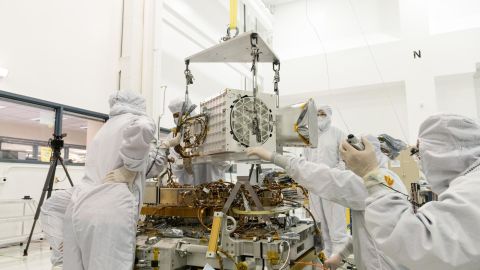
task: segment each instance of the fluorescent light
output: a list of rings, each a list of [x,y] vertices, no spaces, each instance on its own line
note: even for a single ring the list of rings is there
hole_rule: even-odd
[[[0,109],[3,109],[7,107],[5,106],[0,105]]]
[[[34,121],[35,121],[39,122],[40,120],[40,118],[33,118],[29,120]]]
[[[7,77],[8,73],[8,69],[0,67],[0,79],[3,78]]]
[[[89,127],[85,126],[81,126],[80,129],[87,129]]]

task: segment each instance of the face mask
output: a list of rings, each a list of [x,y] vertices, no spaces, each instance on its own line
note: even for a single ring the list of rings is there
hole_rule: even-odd
[[[323,116],[319,116],[317,120],[319,130],[323,132],[327,130],[330,126],[331,122],[331,119],[329,117]]]
[[[458,160],[453,159],[443,153],[439,152],[431,151],[420,151],[421,155],[419,157],[419,167],[425,177],[426,182],[430,184],[432,191],[437,194],[441,194],[448,189],[450,181],[457,177],[458,173],[451,169],[459,167]]]

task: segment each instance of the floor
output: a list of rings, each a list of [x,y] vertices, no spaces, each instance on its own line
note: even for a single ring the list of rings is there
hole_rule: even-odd
[[[50,257],[50,249],[48,244],[45,240],[43,241],[36,241],[31,244],[29,248],[29,255],[25,257],[23,255],[24,246],[19,246],[19,245],[7,247],[0,248],[0,270],[51,270]]]
[[[24,246],[17,245],[8,247],[0,248],[0,270],[51,270],[50,257],[50,249],[48,243],[44,240],[42,241],[36,241],[31,243],[29,250],[29,255],[25,257],[23,255]],[[345,266],[338,269],[346,269],[345,265]],[[309,269],[307,266],[303,269]]]

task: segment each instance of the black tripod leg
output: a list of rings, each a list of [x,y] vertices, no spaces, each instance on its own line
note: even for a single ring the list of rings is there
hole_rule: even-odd
[[[26,247],[25,247],[23,256],[27,256],[28,255],[28,251],[31,241],[37,220],[38,220],[40,213],[45,197],[48,192],[48,198],[50,197],[52,188],[53,188],[53,185],[57,163],[57,159],[53,158],[50,163],[50,167],[45,182],[40,199],[38,203],[34,218],[34,220],[32,226],[27,243]]]
[[[72,181],[68,171],[65,165],[64,166],[64,161],[62,157],[59,157],[60,164],[61,164],[65,172],[71,186],[73,187],[74,185]]]
[[[55,178],[56,168],[58,165],[58,158],[54,158],[54,159],[51,164],[51,165],[53,168],[51,173],[50,176],[51,182],[50,180],[49,185],[47,191],[47,199],[51,197],[52,189],[53,191],[53,186]],[[49,168],[49,172],[50,174],[50,170]],[[48,178],[48,173],[47,176]],[[43,205],[43,200],[42,203]]]

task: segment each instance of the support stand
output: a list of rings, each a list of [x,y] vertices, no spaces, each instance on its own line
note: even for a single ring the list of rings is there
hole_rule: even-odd
[[[50,139],[49,144],[52,150],[52,153],[50,159],[50,165],[49,169],[44,185],[39,202],[38,203],[34,218],[34,220],[24,252],[23,256],[28,256],[28,251],[36,224],[40,214],[41,208],[45,199],[45,197],[50,198],[53,188],[54,181],[55,177],[56,168],[59,162],[64,170],[70,184],[73,188],[73,183],[61,156],[61,150],[64,146],[64,142],[63,138],[67,136],[64,134],[56,135],[54,134],[52,139]]]
[[[254,171],[255,171],[255,180],[257,184],[261,184],[259,182],[259,177],[262,172],[261,165],[262,164],[252,164],[250,168],[249,173],[248,180],[251,181],[251,178]]]
[[[231,192],[222,210],[222,211],[225,215],[227,213],[236,197],[242,186],[246,189],[254,202],[256,207],[256,210],[264,210],[264,209],[256,193],[250,183],[249,180],[238,180]]]

